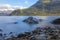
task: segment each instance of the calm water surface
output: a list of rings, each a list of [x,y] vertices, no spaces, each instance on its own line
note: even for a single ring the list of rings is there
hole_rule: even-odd
[[[38,19],[42,19],[44,20],[41,22],[38,20],[39,22],[39,24],[31,25],[28,24],[23,22],[23,20],[29,17],[30,16],[0,16],[0,29],[4,30],[3,31],[2,33],[7,33],[8,34],[10,32],[14,32],[14,34],[22,33],[34,30],[35,29],[41,25],[42,24],[49,24],[44,22],[47,22],[48,20],[48,22],[53,20],[57,18],[60,18],[60,16],[55,17],[57,16],[32,16]],[[19,22],[16,24],[14,24],[14,22]]]

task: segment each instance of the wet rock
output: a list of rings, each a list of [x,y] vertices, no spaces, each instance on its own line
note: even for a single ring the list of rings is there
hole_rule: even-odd
[[[26,36],[30,36],[31,34],[31,32],[25,32]]]
[[[37,19],[32,17],[30,17],[22,21],[27,23],[30,24],[38,24],[39,23]]]
[[[39,19],[39,21],[43,21],[43,19]]]
[[[53,19],[52,24],[60,24],[60,18],[54,20]]]
[[[4,34],[0,33],[0,37],[4,36],[2,35]]]
[[[0,39],[0,40],[4,40],[1,36]]]
[[[30,40],[37,40],[35,37],[31,37]]]
[[[1,32],[4,30],[0,29],[0,33]]]
[[[12,32],[8,33],[10,34],[14,33]]]
[[[10,22],[12,23],[7,23],[10,24],[18,24],[18,22]]]
[[[26,37],[26,35],[24,34],[19,34],[17,37],[17,38]]]
[[[19,22],[14,22],[14,24],[17,24]]]

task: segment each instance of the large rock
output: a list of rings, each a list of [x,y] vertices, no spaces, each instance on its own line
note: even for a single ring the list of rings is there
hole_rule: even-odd
[[[38,24],[39,23],[37,19],[32,17],[30,17],[22,21],[27,23],[30,24]]]
[[[60,24],[60,18],[54,20],[53,19],[52,24]]]

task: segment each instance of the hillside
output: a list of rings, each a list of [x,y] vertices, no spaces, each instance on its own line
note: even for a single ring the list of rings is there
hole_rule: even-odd
[[[60,1],[59,0],[38,0],[36,3],[29,7],[29,8],[26,9],[20,10],[21,13],[18,12],[18,10],[16,12],[15,11],[13,11],[13,15],[15,15],[16,14],[17,15],[18,14],[18,15],[41,15],[41,16],[47,16],[48,15],[49,16],[49,15],[51,16],[51,15],[58,15],[59,16],[60,15],[60,5],[59,4],[60,4]],[[17,14],[16,13],[17,12]],[[15,13],[14,13],[15,12]]]

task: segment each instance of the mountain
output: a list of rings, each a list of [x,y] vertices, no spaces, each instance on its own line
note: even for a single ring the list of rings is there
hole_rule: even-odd
[[[41,10],[48,13],[60,13],[60,0],[39,0],[39,2],[38,0],[36,4],[35,2],[35,4],[30,7],[32,8],[36,8],[37,10]]]
[[[60,0],[56,0],[54,1],[52,0],[50,3],[46,4],[45,4],[44,8],[47,13],[54,13],[52,14],[56,13],[60,13]]]
[[[11,15],[11,12],[15,10],[16,9],[23,9],[23,7],[14,5],[6,4],[0,4],[0,15],[3,16]]]
[[[13,10],[0,10],[0,16],[9,16]]]
[[[38,0],[37,2],[28,8],[27,9],[19,10],[15,10],[11,13],[14,15],[32,15],[30,16],[35,15],[39,15],[43,16],[46,15],[44,16],[48,15],[60,15],[60,0]],[[57,13],[58,13],[59,14],[57,14]]]
[[[42,6],[42,1],[40,0],[38,0],[35,4],[30,7],[31,8],[33,8],[41,10],[43,5]]]
[[[19,9],[17,9],[13,11],[12,10],[11,15],[17,15],[21,14],[21,10]]]

